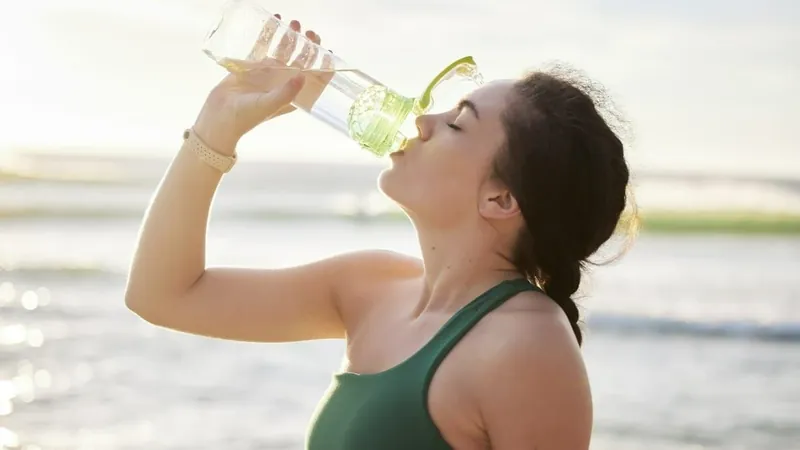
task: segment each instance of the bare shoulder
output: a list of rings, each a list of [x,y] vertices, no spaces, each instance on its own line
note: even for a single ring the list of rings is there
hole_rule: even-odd
[[[362,293],[384,285],[395,280],[419,277],[423,271],[423,265],[421,259],[389,250],[371,249],[355,251],[341,254],[335,257],[341,275],[340,279],[346,282],[337,287],[337,292],[342,296]]]
[[[422,270],[422,261],[418,258],[405,254],[389,250],[377,249],[368,249],[349,252],[340,254],[335,257],[342,264],[343,268],[367,273],[371,275],[379,275],[384,274],[391,277],[407,275],[408,276],[419,276]]]
[[[569,324],[557,305],[540,293],[527,292],[517,296],[490,316],[480,343],[482,364],[477,364],[473,378],[478,407],[484,420],[485,432],[495,449],[520,448],[555,449],[588,449],[592,423],[591,393],[581,352]]]
[[[419,278],[423,272],[423,265],[420,259],[412,256],[388,250],[372,249],[356,251],[337,255],[340,277],[335,289],[337,296],[337,303],[343,319],[346,323],[348,329],[361,320],[365,313],[378,301],[382,298],[380,294],[395,283],[411,279]]]
[[[508,364],[523,364],[518,368],[531,370],[550,367],[560,369],[570,369],[569,373],[579,376],[585,373],[581,352],[568,320],[556,303],[540,292],[532,291],[520,293],[508,301],[493,314],[489,315],[480,345],[490,347],[492,351],[486,353],[490,359],[482,368],[482,372],[493,372]],[[542,370],[537,370],[537,378],[543,375]],[[567,373],[559,371],[559,377]]]

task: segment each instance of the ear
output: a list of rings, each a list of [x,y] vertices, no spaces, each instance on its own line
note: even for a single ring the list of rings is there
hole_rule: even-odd
[[[508,189],[502,187],[496,186],[491,187],[487,187],[480,197],[479,212],[481,216],[487,219],[493,219],[497,220],[504,219],[509,219],[518,216],[520,212],[519,206],[517,201]]]

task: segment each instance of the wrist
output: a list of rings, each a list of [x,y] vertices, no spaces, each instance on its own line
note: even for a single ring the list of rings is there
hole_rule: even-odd
[[[214,151],[226,156],[233,156],[236,152],[236,147],[240,138],[228,131],[218,125],[211,125],[202,119],[198,119],[192,129],[203,142]]]
[[[180,151],[186,150],[192,153],[207,165],[223,173],[228,173],[235,164],[237,160],[236,154],[230,155],[222,154],[213,149],[207,144],[202,139],[193,129],[187,129],[184,133],[184,142]]]

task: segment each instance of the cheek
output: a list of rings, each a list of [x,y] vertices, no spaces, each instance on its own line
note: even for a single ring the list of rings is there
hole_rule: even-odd
[[[478,201],[478,188],[485,178],[489,163],[487,156],[466,139],[459,139],[449,136],[437,141],[434,145],[427,145],[403,156],[403,160],[396,161],[394,167],[383,172],[379,179],[379,187],[383,193],[406,209],[411,210],[421,215],[446,215],[456,218],[476,210]]]
[[[476,201],[476,187],[479,182],[476,171],[471,161],[460,155],[448,155],[440,154],[432,161],[422,167],[418,177],[420,194],[425,196],[430,204],[434,205],[438,208],[451,212],[470,208]]]
[[[378,186],[384,194],[404,208],[426,217],[441,215],[452,216],[461,216],[460,211],[475,203],[475,183],[467,166],[461,161],[436,158],[420,158],[414,161],[403,161],[408,164],[398,165],[382,172],[378,180]]]
[[[461,185],[466,182],[470,171],[471,162],[467,152],[461,149],[450,146],[443,146],[435,148],[426,149],[425,153],[416,155],[418,160],[414,161],[410,169],[414,170],[420,176],[421,181],[431,186],[449,191],[453,187]]]

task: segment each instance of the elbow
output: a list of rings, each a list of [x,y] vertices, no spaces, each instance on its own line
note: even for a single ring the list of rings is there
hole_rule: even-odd
[[[165,326],[163,308],[158,307],[156,302],[151,298],[135,296],[131,296],[126,293],[125,302],[127,309],[143,320],[155,326]]]
[[[167,323],[174,317],[177,305],[184,303],[189,294],[190,288],[175,289],[162,286],[155,280],[133,279],[129,277],[124,294],[125,306],[132,312],[151,324],[168,327]]]
[[[125,306],[131,311],[138,314],[143,308],[144,301],[143,301],[141,296],[132,294],[130,290],[126,290],[124,298]]]
[[[125,305],[127,309],[146,320],[148,320],[147,317],[150,316],[149,311],[153,308],[148,304],[147,297],[140,295],[136,294],[132,294],[129,289],[125,294]]]
[[[141,288],[140,284],[133,281],[129,275],[125,288],[124,295],[125,306],[130,310],[137,313],[144,306],[146,297],[148,298],[147,292]]]
[[[182,303],[183,295],[167,295],[151,289],[140,289],[135,285],[129,285],[126,289],[124,296],[125,306],[132,312],[148,323],[160,327],[171,328],[176,318],[176,306]]]
[[[157,316],[157,305],[160,303],[152,294],[145,291],[143,292],[134,286],[129,285],[126,289],[124,299],[126,308],[146,321],[155,324]]]

